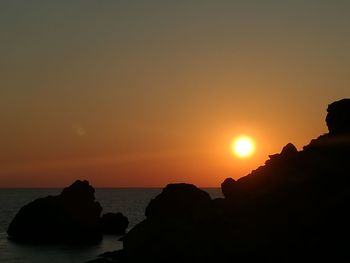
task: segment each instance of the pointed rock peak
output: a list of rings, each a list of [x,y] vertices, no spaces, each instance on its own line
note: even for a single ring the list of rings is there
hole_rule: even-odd
[[[327,113],[326,121],[328,128],[330,134],[334,135],[346,133],[350,133],[350,99],[346,98],[332,103],[328,106],[327,110],[328,114]]]
[[[289,143],[285,146],[284,146],[281,152],[281,155],[286,156],[297,153],[298,151],[296,147],[291,143]]]

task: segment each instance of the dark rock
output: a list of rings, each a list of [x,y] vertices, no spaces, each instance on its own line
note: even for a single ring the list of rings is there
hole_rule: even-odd
[[[222,192],[225,198],[230,198],[228,199],[235,197],[235,185],[236,181],[232,178],[226,178],[222,184],[221,185]]]
[[[350,99],[341,99],[343,100],[336,101],[329,105],[327,110],[328,112],[326,119],[326,121],[330,134],[334,134],[349,133],[350,131]]]
[[[297,148],[291,143],[289,143],[285,146],[284,146],[280,154],[282,155],[280,156],[286,157],[295,156],[298,152]]]
[[[66,187],[62,190],[61,195],[60,195],[63,200],[67,202],[82,203],[90,203],[95,201],[95,199],[94,192],[95,192],[94,188],[90,185],[88,181],[84,180],[85,181],[78,180],[68,187]]]
[[[121,213],[105,213],[101,218],[100,222],[102,230],[104,234],[112,234],[121,235],[125,234],[127,228],[129,223],[128,218],[126,217]]]
[[[173,218],[185,216],[185,217],[190,216],[196,214],[200,210],[207,206],[211,199],[208,193],[200,189],[195,186],[190,184],[170,184],[165,187],[162,192],[154,199],[150,202],[146,209],[145,216],[146,214],[147,219],[156,219]]]
[[[21,208],[10,224],[7,232],[11,239],[18,241],[29,242],[37,242],[54,243],[59,242],[72,243],[90,243],[99,241],[103,236],[99,228],[99,219],[102,208],[99,203],[95,201],[94,190],[92,186],[86,181],[82,181],[78,180],[68,187],[64,189],[60,195],[56,196],[51,196],[37,199]]]
[[[211,199],[209,194],[191,184],[171,184],[164,188],[161,194],[151,201],[146,210],[146,220],[135,226],[123,239],[126,258],[132,262],[142,260],[148,262],[156,262],[160,261],[167,262],[179,262],[195,260],[192,255],[193,247],[191,244],[204,245],[201,249],[205,249],[205,245],[207,242],[206,236],[209,230],[204,228],[211,219]]]
[[[270,161],[277,161],[279,162],[284,161],[297,156],[298,152],[297,148],[291,143],[288,143],[287,145],[283,147],[281,152],[278,154],[269,155],[270,160],[266,161],[267,164]]]

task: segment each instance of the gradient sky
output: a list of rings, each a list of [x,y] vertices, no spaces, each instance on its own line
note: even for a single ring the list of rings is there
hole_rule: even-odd
[[[327,131],[325,123],[326,109],[330,102],[349,96],[350,66],[350,1],[310,1],[306,0],[274,1],[221,1],[215,0],[177,1],[27,1],[5,0],[0,2],[0,136],[0,187],[62,187],[78,178],[87,179],[96,187],[161,186],[173,182],[187,182],[202,186],[218,186],[227,177],[239,178],[263,164],[269,154],[279,152],[286,143],[292,142],[300,149],[312,139]],[[247,133],[256,139],[257,154],[248,160],[236,159],[230,152],[230,144],[233,136]]]

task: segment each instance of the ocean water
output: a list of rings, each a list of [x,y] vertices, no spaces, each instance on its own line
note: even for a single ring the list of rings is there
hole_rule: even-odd
[[[19,244],[8,240],[6,232],[8,226],[12,219],[21,207],[31,201],[37,198],[49,195],[56,195],[60,193],[61,189],[0,189],[0,262],[13,263],[48,263],[82,263],[95,258],[97,255],[107,251],[117,250],[122,248],[122,243],[117,236],[105,236],[101,242],[97,245],[81,246],[48,245],[35,245]],[[128,227],[132,227],[144,219],[144,212],[147,205],[151,199],[161,192],[161,188],[114,188],[112,189],[96,189],[95,195],[96,200],[100,202],[103,208],[103,213],[112,212],[121,212],[128,217],[130,223]],[[208,192],[213,198],[221,197],[221,190],[218,188],[203,189]]]

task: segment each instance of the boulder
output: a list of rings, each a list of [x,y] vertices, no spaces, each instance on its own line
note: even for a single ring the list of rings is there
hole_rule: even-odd
[[[109,213],[103,214],[103,215],[100,220],[101,229],[104,234],[109,234],[124,235],[128,226],[129,222],[127,217],[125,217],[122,213],[118,212],[119,213]]]
[[[328,128],[330,134],[335,134],[350,133],[350,99],[344,99],[334,102],[329,105],[327,110],[328,112],[326,119],[326,121]]]
[[[191,216],[199,212],[200,210],[205,209],[211,200],[210,195],[206,192],[202,190],[191,184],[179,183],[181,184],[168,184],[159,195],[152,200],[147,207],[145,214],[148,219],[159,219],[164,220],[164,218],[168,218],[187,217]]]
[[[224,197],[229,199],[235,197],[235,191],[236,181],[232,178],[226,178],[222,184],[221,185],[222,192],[224,196]]]
[[[190,184],[168,184],[159,195],[150,202],[146,209],[146,219],[137,225],[130,231],[126,235],[123,239],[124,245],[125,256],[128,262],[137,262],[141,260],[147,262],[184,262],[185,260],[189,262],[196,262],[194,255],[198,255],[208,242],[206,236],[211,229],[205,229],[212,217],[212,211],[211,209],[212,201],[208,193]],[[192,249],[197,249],[202,248],[196,252]],[[196,244],[195,248],[192,244]]]

